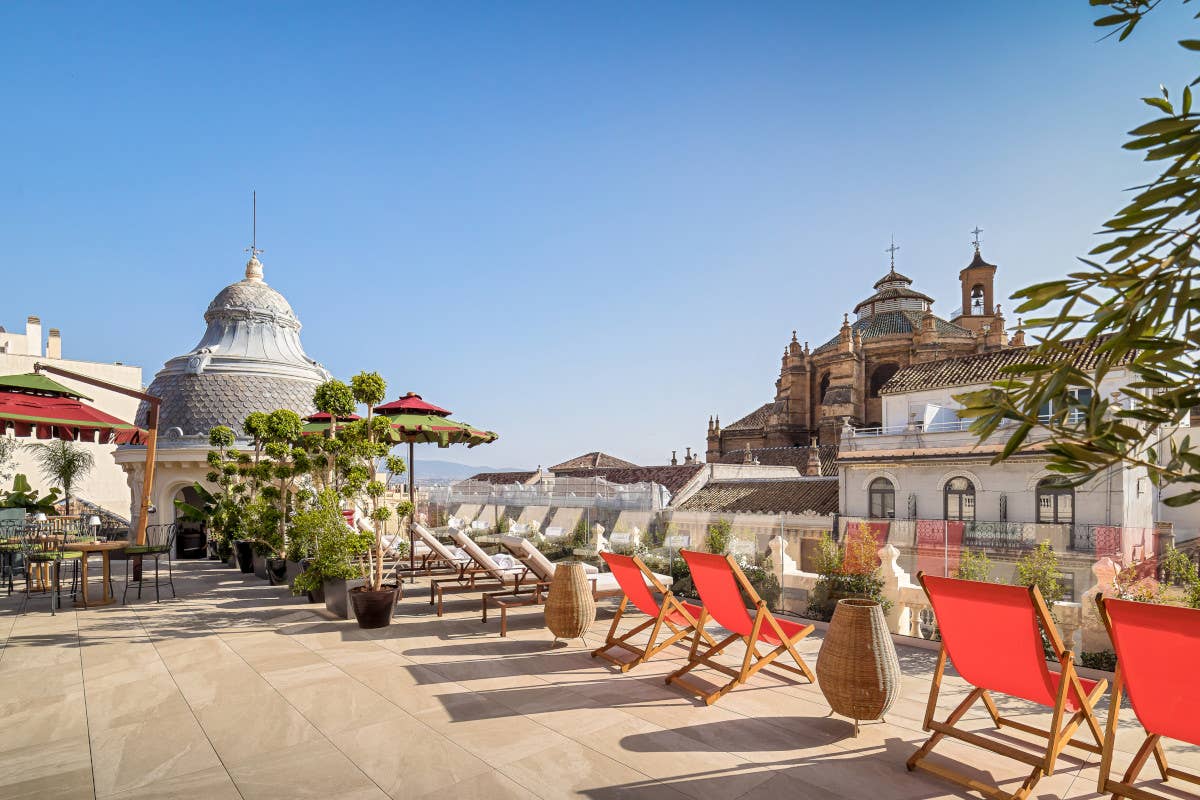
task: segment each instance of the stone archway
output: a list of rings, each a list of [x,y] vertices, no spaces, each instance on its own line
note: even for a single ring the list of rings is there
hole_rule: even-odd
[[[206,556],[207,534],[204,523],[188,520],[173,502],[170,507],[163,516],[170,515],[176,525],[176,534],[175,557],[187,559],[202,558]],[[174,489],[171,495],[172,501],[179,500],[192,506],[199,507],[201,503],[200,496],[193,484],[187,484]]]

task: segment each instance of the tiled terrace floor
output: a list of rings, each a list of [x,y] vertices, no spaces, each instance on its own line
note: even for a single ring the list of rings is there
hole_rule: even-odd
[[[50,615],[41,597],[28,615],[17,615],[15,597],[0,604],[0,798],[323,798],[516,797],[655,798],[867,798],[878,800],[968,797],[928,774],[905,772],[904,760],[924,738],[919,729],[934,655],[926,650],[900,648],[905,692],[886,723],[865,725],[859,739],[851,738],[849,722],[831,717],[818,689],[765,675],[706,708],[662,682],[684,651],[620,676],[591,658],[581,642],[555,645],[540,624],[540,609],[519,609],[507,640],[478,622],[477,600],[452,603],[446,619],[434,616],[420,582],[408,592],[390,629],[366,633],[351,622],[333,622],[302,601],[214,562],[180,562],[179,600]],[[1067,756],[1056,774],[1039,782],[1035,798],[1095,798],[1096,759]],[[947,743],[940,752],[969,759],[981,776],[1017,786],[1022,769],[964,745]],[[1121,735],[1120,769],[1139,742],[1131,721]],[[964,693],[962,681],[948,678],[943,710]],[[1176,762],[1200,767],[1196,750],[1174,747]],[[588,641],[598,644],[612,606],[607,604]],[[821,641],[813,635],[802,649],[813,662]],[[988,727],[978,712],[969,724]],[[1011,703],[1013,713],[1031,710]]]

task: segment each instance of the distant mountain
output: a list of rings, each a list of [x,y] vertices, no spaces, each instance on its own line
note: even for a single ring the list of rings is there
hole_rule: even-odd
[[[441,483],[462,480],[479,473],[486,472],[511,472],[526,471],[519,468],[507,467],[473,466],[450,461],[430,459],[424,459],[417,457],[415,465],[415,479],[418,484]]]

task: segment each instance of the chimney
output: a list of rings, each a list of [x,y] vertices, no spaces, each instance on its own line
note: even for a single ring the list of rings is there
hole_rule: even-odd
[[[807,454],[807,460],[804,472],[805,476],[812,477],[817,477],[821,476],[821,465],[819,449],[816,444],[810,444]]]
[[[743,464],[750,465],[754,463],[754,456],[748,441],[745,445],[745,448],[743,458]]]
[[[689,464],[693,463],[694,458],[691,452],[690,445],[686,450],[684,463]]]
[[[670,464],[673,466],[678,465],[677,452],[676,450],[673,450],[671,455]],[[710,427],[711,425],[711,417],[710,419]]]
[[[27,354],[37,357],[42,357],[42,328],[40,318],[36,316],[30,316],[27,318],[26,333],[26,338]]]
[[[62,359],[62,347],[60,330],[55,328],[50,328],[48,335],[46,353],[47,359]]]

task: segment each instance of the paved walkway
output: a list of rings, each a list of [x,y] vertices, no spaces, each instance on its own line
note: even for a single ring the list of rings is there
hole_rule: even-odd
[[[685,651],[620,676],[591,658],[582,642],[555,645],[540,624],[540,609],[517,609],[509,638],[500,639],[496,623],[479,624],[476,601],[451,602],[442,620],[433,615],[423,584],[412,586],[389,630],[361,632],[353,622],[332,621],[313,605],[214,562],[179,562],[179,600],[49,614],[43,597],[23,616],[14,597],[0,603],[0,798],[261,798],[338,800],[446,796],[458,798],[746,798],[809,797],[884,800],[966,797],[930,775],[905,772],[904,761],[923,739],[920,726],[933,658],[929,651],[901,647],[905,693],[885,723],[865,725],[859,738],[850,738],[850,723],[830,716],[818,689],[766,676],[704,708],[662,681]],[[1095,798],[1096,760],[1068,756],[1034,793],[1037,798]],[[950,742],[941,751],[982,769],[978,776],[1016,787],[1022,770],[979,750]],[[1121,769],[1139,742],[1132,723],[1121,733]],[[964,693],[962,682],[948,678],[943,710]],[[1175,761],[1200,767],[1195,749],[1175,747]],[[820,642],[814,635],[801,648],[813,664]],[[604,613],[588,639],[595,647],[606,626]],[[979,711],[968,724],[987,728]],[[1007,710],[1018,714],[1031,710],[1015,703]]]

